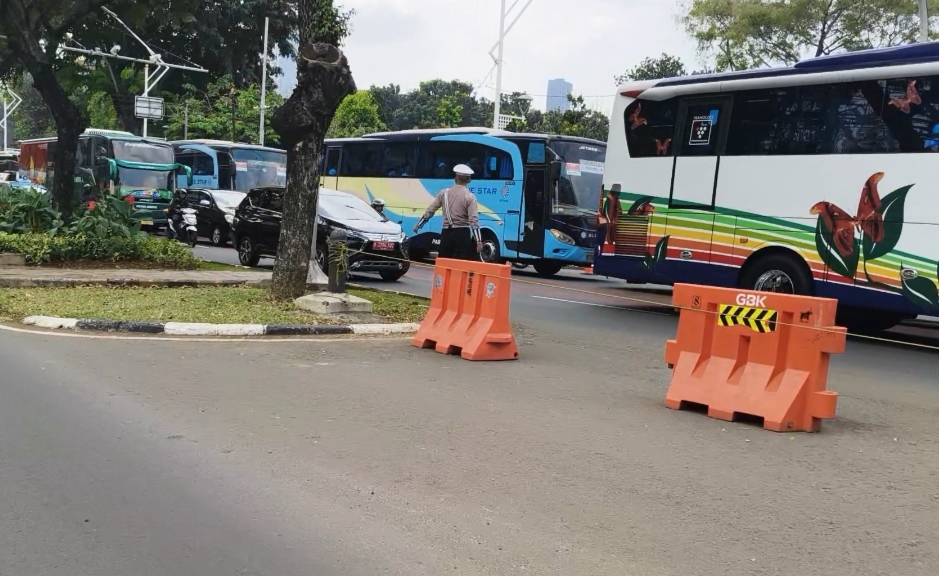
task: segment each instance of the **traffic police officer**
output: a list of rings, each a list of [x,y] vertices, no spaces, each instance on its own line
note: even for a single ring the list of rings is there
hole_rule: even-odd
[[[442,207],[444,214],[444,218],[438,253],[439,257],[468,260],[477,260],[482,245],[478,221],[478,206],[476,196],[467,188],[474,171],[463,163],[454,167],[455,179],[454,185],[439,192],[434,200],[428,207],[420,221],[414,227],[415,234]]]

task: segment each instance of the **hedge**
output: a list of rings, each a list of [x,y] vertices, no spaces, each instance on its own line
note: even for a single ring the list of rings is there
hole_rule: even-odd
[[[187,248],[178,243],[143,234],[127,237],[116,237],[104,238],[82,235],[73,235],[51,236],[44,234],[16,234],[0,233],[0,252],[24,254],[28,264],[58,263],[62,262],[87,261],[121,262],[123,261],[146,262],[156,266],[175,269],[195,269],[198,265],[198,261]]]

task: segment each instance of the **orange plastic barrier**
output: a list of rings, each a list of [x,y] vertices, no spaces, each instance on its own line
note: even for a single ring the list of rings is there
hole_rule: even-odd
[[[834,418],[838,394],[826,390],[830,354],[845,352],[846,329],[834,325],[837,300],[680,284],[674,286],[673,305],[680,309],[677,339],[666,342],[665,359],[674,372],[666,397],[666,406],[680,410],[686,402],[707,406],[710,417],[731,421],[739,414],[763,417],[765,429],[776,431],[819,431],[822,419]]]
[[[513,360],[518,358],[519,354],[509,318],[509,311],[511,280],[511,264],[501,265],[470,261],[437,258],[435,266],[431,302],[428,312],[413,340],[413,345],[422,348],[434,348],[437,352],[445,354],[460,354],[462,358],[470,360]]]

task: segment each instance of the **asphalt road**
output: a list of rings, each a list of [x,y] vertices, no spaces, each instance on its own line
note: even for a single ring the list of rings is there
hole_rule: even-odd
[[[519,322],[532,323],[551,331],[569,331],[589,332],[599,330],[615,334],[628,326],[631,330],[646,331],[650,336],[668,338],[674,337],[675,325],[674,314],[668,306],[670,302],[670,288],[662,286],[630,285],[620,280],[603,278],[573,270],[566,270],[552,278],[546,279],[535,274],[531,268],[513,271],[512,319]],[[403,278],[393,283],[384,282],[376,275],[360,274],[354,275],[354,282],[367,285],[425,296],[429,296],[432,283],[432,265],[415,264]],[[902,326],[877,337],[907,345],[939,347],[939,322],[934,322],[936,328],[924,328],[920,326]],[[234,249],[199,245],[194,252],[203,259],[234,265],[239,264]],[[660,315],[674,317],[663,325],[665,329],[660,331],[641,316]],[[271,259],[263,259],[259,268],[272,269],[275,262]],[[878,344],[885,347],[893,344]]]
[[[939,503],[936,499],[939,404],[939,354],[854,340],[833,363],[829,387],[840,392],[839,416],[816,435],[770,433],[748,424],[722,422],[662,406],[669,373],[662,361],[663,341],[674,333],[674,317],[586,307],[615,318],[610,327],[574,323],[562,331],[552,318],[525,317],[515,329],[522,351],[518,362],[477,364],[413,348],[405,341],[228,342],[100,339],[0,332],[0,575],[154,576],[399,574],[643,576],[934,576],[939,562]]]

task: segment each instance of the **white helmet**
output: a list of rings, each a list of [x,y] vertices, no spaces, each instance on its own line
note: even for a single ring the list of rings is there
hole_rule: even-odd
[[[380,198],[376,198],[372,201],[371,205],[374,206],[384,206],[385,202],[381,199]]]
[[[455,174],[463,176],[471,177],[475,172],[468,166],[464,164],[460,164],[455,166],[453,170]]]

